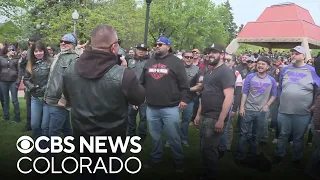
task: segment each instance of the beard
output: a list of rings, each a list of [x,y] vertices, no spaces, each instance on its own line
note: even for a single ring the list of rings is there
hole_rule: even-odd
[[[157,57],[162,57],[168,53],[166,51],[156,50],[154,54],[156,58]]]
[[[208,61],[210,62],[208,64],[215,67],[220,61],[220,55],[217,59],[213,58],[211,60],[211,57]]]

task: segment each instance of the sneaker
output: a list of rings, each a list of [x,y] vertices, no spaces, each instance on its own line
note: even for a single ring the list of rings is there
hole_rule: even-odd
[[[184,164],[182,163],[180,164],[176,164],[176,171],[177,173],[181,173],[184,172]]]
[[[189,145],[187,141],[182,141],[182,145],[186,147],[189,147]]]
[[[277,144],[277,139],[275,137],[272,141],[272,144]]]
[[[142,166],[146,169],[149,169],[158,164],[158,163],[155,162],[151,160],[150,160],[145,164]]]
[[[278,156],[274,156],[274,158],[272,162],[272,164],[276,164],[275,165],[277,164],[281,164],[283,160],[283,157]]]
[[[300,171],[301,169],[301,167],[300,160],[296,160],[292,162],[292,167],[297,170]]]
[[[166,142],[165,147],[169,148],[169,144],[170,143]]]

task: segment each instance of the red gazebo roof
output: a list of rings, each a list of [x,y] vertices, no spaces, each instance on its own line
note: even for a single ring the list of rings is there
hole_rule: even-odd
[[[307,38],[311,40],[310,41],[318,43],[310,43],[315,45],[319,45],[318,42],[320,42],[320,27],[316,25],[309,11],[295,4],[291,3],[286,4],[274,5],[265,9],[258,19],[254,22],[250,22],[242,29],[237,38],[241,40],[249,39],[254,40],[252,39],[259,40],[251,42],[259,42],[260,38],[261,42],[275,42],[273,41],[262,41],[262,39],[285,39],[290,40],[287,38]]]

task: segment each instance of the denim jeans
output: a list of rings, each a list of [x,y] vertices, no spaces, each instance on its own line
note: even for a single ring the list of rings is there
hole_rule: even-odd
[[[65,136],[72,136],[72,131],[70,121],[70,115],[69,111],[64,108],[55,106],[48,105],[49,121],[49,136],[60,136],[62,132],[64,135]]]
[[[156,163],[161,162],[163,153],[162,140],[162,132],[165,131],[167,141],[170,145],[171,151],[176,164],[182,164],[184,159],[183,151],[182,149],[180,135],[180,112],[178,106],[174,107],[160,108],[152,108],[148,106],[147,109],[147,120],[148,122],[150,135],[152,139],[152,145],[151,160]]]
[[[147,120],[146,113],[147,105],[145,104],[140,104],[142,105],[138,106],[138,110],[133,109],[132,105],[129,105],[128,110],[129,108],[128,117],[128,135],[131,136],[136,136],[136,130],[137,122],[136,118],[139,111],[140,122],[139,120],[139,135],[141,138],[145,138],[147,134]]]
[[[255,111],[247,111],[246,109],[244,116],[242,120],[240,134],[237,150],[235,159],[236,158],[238,160],[242,160],[246,157],[244,157],[247,143],[249,144],[249,149],[248,156],[253,156],[257,155],[258,145],[258,132],[261,125],[266,119],[266,117],[265,119],[266,113],[265,112]]]
[[[200,122],[200,150],[201,158],[203,165],[204,173],[204,177],[209,179],[213,179],[217,178],[218,174],[217,169],[218,171],[218,164],[219,156],[218,147],[220,143],[220,138],[222,134],[215,131],[215,125],[217,121],[217,119],[204,117],[201,117]]]
[[[41,136],[46,136],[48,137],[49,122],[49,118],[48,107],[44,102],[44,101],[36,97],[31,97],[31,116],[32,114],[31,121],[31,126],[33,138],[35,138],[35,139]]]
[[[303,155],[303,138],[306,131],[308,127],[308,125],[310,121],[310,115],[301,115],[287,114],[279,113],[278,116],[278,124],[280,131],[276,147],[275,155],[277,156],[284,157],[286,152],[286,146],[288,142],[288,138],[292,132],[293,138],[293,143],[292,148],[293,160],[301,160]]]
[[[305,170],[305,172],[309,175],[314,178],[320,178],[320,134],[315,131],[314,121],[312,119],[311,124],[311,130],[314,136],[316,144],[316,148],[312,155],[310,160]]]
[[[181,132],[181,141],[185,143],[189,142],[188,141],[188,130],[190,121],[192,117],[193,112],[193,108],[194,104],[193,102],[189,102],[186,108],[183,110],[182,115]]]
[[[9,103],[10,99],[9,92],[10,90],[13,105],[14,107],[14,121],[19,122],[20,122],[20,110],[18,98],[18,89],[16,86],[16,82],[0,82],[0,88],[3,95],[3,105],[4,103],[3,112],[3,119],[6,120],[10,120],[10,108]]]
[[[267,143],[268,141],[269,130],[268,125],[268,119],[270,115],[270,109],[269,111],[265,113],[265,120],[261,122],[261,127],[260,125],[259,132],[260,142],[262,142]]]

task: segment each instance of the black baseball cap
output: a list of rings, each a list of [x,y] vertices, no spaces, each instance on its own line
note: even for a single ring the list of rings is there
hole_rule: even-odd
[[[224,46],[221,44],[214,43],[209,47],[206,49],[210,52],[214,51],[222,53],[225,53],[226,52],[225,48],[226,50],[225,46]]]
[[[136,46],[137,49],[141,49],[147,51],[147,46],[143,43],[138,43]]]

